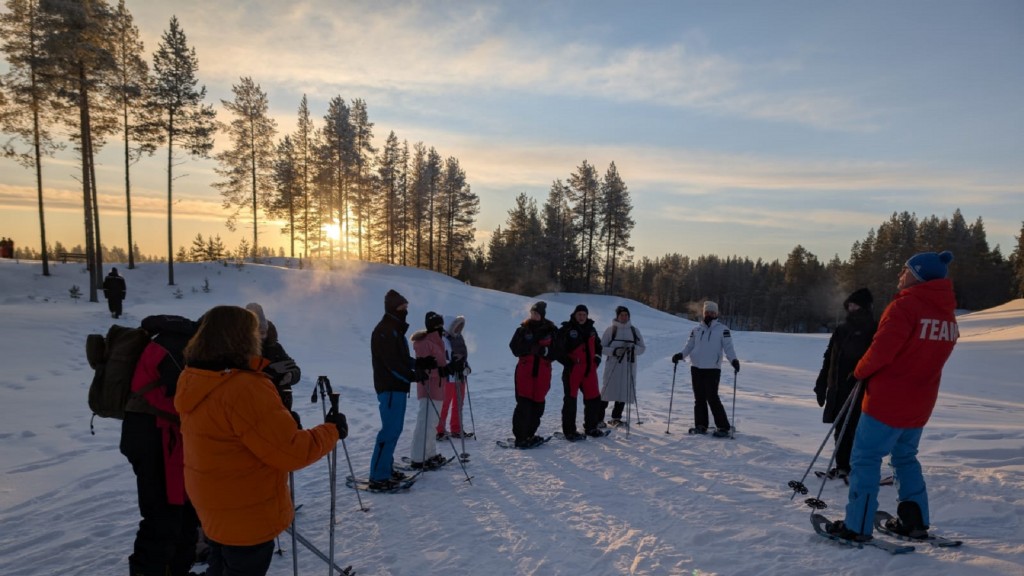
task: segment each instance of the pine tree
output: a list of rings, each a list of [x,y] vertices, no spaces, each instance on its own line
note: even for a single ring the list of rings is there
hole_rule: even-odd
[[[605,263],[606,267],[604,293],[609,294],[614,293],[616,268],[621,257],[632,252],[634,248],[628,244],[635,224],[631,214],[633,208],[627,186],[618,173],[615,163],[611,162],[602,181],[600,191],[602,203],[600,218],[600,236],[605,248]]]
[[[194,262],[202,261],[207,259],[207,242],[203,237],[201,233],[197,233],[196,237],[193,240],[191,248],[188,254],[188,259]]]
[[[298,167],[296,150],[291,137],[286,135],[278,144],[274,161],[273,178],[275,190],[275,196],[267,213],[274,217],[283,217],[287,220],[282,232],[289,233],[290,245],[290,256],[294,258],[296,221],[297,210],[301,208],[303,200],[301,193],[301,174]]]
[[[258,239],[259,211],[270,209],[274,192],[274,172],[276,123],[268,114],[269,105],[266,93],[249,77],[242,77],[240,83],[232,86],[234,101],[222,100],[222,104],[235,117],[226,128],[232,147],[214,155],[219,164],[214,171],[225,179],[214,184],[222,193],[225,208],[234,208],[234,212],[228,218],[227,225],[230,230],[235,229],[239,213],[246,208],[251,210],[254,258],[258,253],[259,245]]]
[[[582,288],[584,292],[592,292],[594,277],[599,265],[599,260],[596,242],[598,234],[598,218],[600,185],[596,169],[585,160],[569,178],[569,184],[574,216],[574,234],[580,246],[583,257],[583,284]]]
[[[349,168],[353,155],[353,141],[349,107],[340,96],[336,96],[329,102],[322,133],[319,176],[324,195],[321,208],[322,225],[340,227],[344,255],[348,257],[349,218]],[[334,252],[334,239],[328,236],[328,260],[333,264]]]
[[[179,146],[192,157],[206,157],[213,146],[213,135],[216,127],[213,107],[202,103],[206,95],[206,86],[198,86],[198,61],[194,48],[189,48],[185,35],[176,17],[172,17],[168,29],[163,35],[154,57],[155,81],[150,104],[160,112],[159,125],[168,149],[167,166],[167,195],[168,285],[174,285],[173,260],[172,250],[173,244],[172,190],[175,146]]]
[[[471,189],[467,181],[466,175],[455,157],[450,157],[445,161],[441,186],[439,218],[441,223],[441,252],[442,260],[439,264],[439,270],[450,276],[457,274],[456,263],[461,261],[468,252],[475,235],[475,217],[479,210],[479,198]]]
[[[544,252],[547,257],[547,275],[559,284],[560,289],[572,291],[578,278],[572,273],[578,269],[579,258],[572,236],[572,210],[569,203],[571,191],[561,180],[555,180],[549,190],[549,194],[542,209],[543,214]]]
[[[153,110],[147,106],[145,101],[151,88],[151,80],[147,63],[143,58],[144,47],[132,17],[123,0],[120,0],[114,13],[112,54],[114,59],[114,81],[110,87],[115,102],[120,110],[124,157],[126,212],[128,246],[134,245],[133,237],[130,168],[144,154],[152,155],[160,141],[160,133],[153,117]],[[129,250],[127,263],[130,270],[135,267],[134,254]]]
[[[308,106],[307,98],[304,93],[298,109],[297,128],[292,138],[293,144],[293,158],[298,181],[295,194],[297,199],[301,201],[301,224],[303,248],[303,256],[308,257],[311,214],[311,197],[315,172],[315,131]],[[294,257],[294,225],[292,235],[292,257]]]
[[[351,162],[349,164],[349,179],[354,190],[351,212],[356,220],[354,232],[357,240],[357,254],[359,259],[366,259],[364,252],[364,237],[368,248],[372,238],[367,237],[372,224],[371,219],[373,211],[372,203],[374,199],[372,194],[373,180],[371,172],[373,158],[376,151],[372,144],[374,124],[369,121],[366,101],[356,98],[352,103],[350,111],[350,123],[352,138]]]
[[[19,151],[9,143],[4,144],[3,154],[14,157],[20,165],[35,171],[40,237],[40,251],[43,276],[49,276],[49,254],[47,248],[43,191],[42,158],[51,155],[62,146],[53,139],[50,128],[56,119],[46,102],[53,96],[53,85],[41,78],[46,54],[42,45],[44,27],[39,0],[6,0],[7,11],[0,15],[0,50],[4,55],[9,70],[0,78],[7,96],[6,113],[0,116],[0,132],[12,134],[28,145],[29,150]]]
[[[1012,270],[1013,280],[1012,290],[1014,298],[1020,298],[1024,297],[1024,220],[1022,223],[1019,235],[1015,237],[1017,243],[1010,257],[1010,265]]]

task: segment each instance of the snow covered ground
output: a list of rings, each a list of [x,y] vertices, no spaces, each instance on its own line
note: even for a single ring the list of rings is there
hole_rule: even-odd
[[[370,511],[359,511],[355,493],[340,486],[338,495],[337,562],[365,574],[537,574],[863,574],[1024,574],[1024,300],[961,317],[961,339],[947,367],[937,409],[924,434],[921,457],[929,486],[934,531],[966,541],[960,549],[921,547],[911,555],[891,556],[879,550],[842,548],[813,534],[801,497],[791,501],[787,481],[801,478],[826,433],[812,390],[828,336],[733,332],[742,365],[736,384],[736,440],[686,436],[692,417],[688,366],[678,367],[670,431],[667,420],[673,377],[670,355],[680,349],[691,322],[613,297],[547,294],[549,318],[560,323],[580,301],[588,305],[600,331],[609,324],[615,306],[625,302],[648,343],[638,378],[640,424],[602,439],[572,444],[557,440],[532,451],[502,450],[493,441],[510,435],[513,360],[506,343],[534,299],[470,287],[452,279],[421,270],[353,263],[331,272],[248,264],[241,269],[212,264],[176,264],[177,287],[166,286],[166,265],[147,264],[130,271],[120,267],[129,287],[122,324],[136,325],[146,314],[173,313],[196,318],[214,304],[260,302],[280,331],[282,343],[304,370],[294,401],[305,423],[318,422],[322,407],[307,400],[318,375],[330,376],[353,430],[346,445],[358,476],[365,476],[378,421],[368,354],[368,336],[382,312],[383,293],[393,287],[410,299],[410,324],[418,329],[427,310],[465,316],[471,366],[470,393],[477,440],[467,440],[469,482],[458,464],[425,475],[407,494],[361,494]],[[52,277],[41,277],[38,263],[0,263],[0,576],[125,574],[137,520],[133,474],[118,450],[119,421],[97,419],[96,435],[90,435],[86,393],[92,374],[83,356],[86,334],[106,331],[112,321],[104,305],[69,298],[71,285],[88,286],[81,264],[51,264]],[[323,550],[328,550],[329,490],[327,466],[319,462],[296,474],[299,531]],[[541,432],[558,430],[561,395],[557,382],[549,396]],[[840,482],[823,487],[828,516],[839,516],[847,493]],[[327,568],[317,557],[299,548],[300,574],[323,573]],[[284,557],[275,557],[270,573],[279,576],[293,573],[287,536]],[[415,411],[410,407],[397,457],[408,453]],[[895,511],[895,489],[882,488],[881,508]],[[722,392],[731,410],[732,374],[726,370]],[[811,475],[806,481],[814,495],[821,484]]]

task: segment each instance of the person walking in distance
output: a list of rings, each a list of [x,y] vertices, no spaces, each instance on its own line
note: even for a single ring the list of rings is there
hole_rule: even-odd
[[[546,318],[546,302],[539,301],[530,308],[530,315],[516,330],[509,344],[511,351],[518,359],[515,371],[515,388],[516,406],[513,414],[512,425],[516,448],[527,448],[543,443],[544,438],[536,434],[545,409],[546,396],[549,390],[552,370],[551,363],[558,356],[555,345],[556,326]]]
[[[814,389],[819,407],[824,407],[822,422],[829,424],[835,423],[834,434],[836,444],[835,467],[827,472],[829,478],[847,478],[850,470],[850,458],[855,431],[860,415],[860,397],[849,402],[849,417],[844,431],[842,420],[837,422],[840,409],[845,405],[857,382],[853,375],[853,369],[870,345],[877,326],[872,310],[873,296],[867,288],[862,288],[852,293],[843,304],[847,313],[845,321],[837,326],[829,341]]]
[[[612,323],[604,332],[601,339],[602,353],[608,357],[604,368],[601,393],[602,407],[602,421],[604,410],[609,402],[614,402],[609,425],[614,427],[622,424],[622,414],[627,403],[635,403],[636,388],[637,357],[643,354],[646,347],[641,333],[631,322],[630,311],[624,306],[618,306],[615,311],[616,315]]]
[[[394,468],[394,452],[403,429],[407,398],[413,382],[421,382],[427,379],[427,370],[437,367],[436,359],[430,356],[412,359],[405,335],[409,326],[406,321],[408,310],[408,301],[395,290],[389,290],[384,297],[384,315],[375,327],[371,337],[371,354],[375,392],[377,396],[381,421],[381,429],[377,435],[372,456],[369,483],[372,490],[384,490],[392,488],[400,482]]]
[[[107,299],[108,307],[112,317],[116,319],[123,313],[122,304],[126,296],[126,283],[124,278],[119,275],[116,267],[113,267],[104,280],[102,286],[105,298]]]
[[[721,375],[721,362],[723,352],[737,374],[740,369],[740,364],[735,353],[730,331],[726,326],[718,321],[718,304],[712,301],[706,301],[703,306],[703,319],[691,332],[683,350],[672,357],[673,364],[690,357],[692,385],[694,393],[694,426],[690,433],[707,434],[709,424],[708,411],[709,407],[717,427],[713,435],[717,437],[729,437],[731,427],[725,410],[718,393]]]
[[[960,336],[955,316],[956,300],[952,282],[947,278],[952,252],[920,252],[908,259],[899,276],[897,294],[883,312],[871,345],[854,368],[854,378],[867,382],[852,451],[849,494],[844,519],[829,523],[825,528],[831,533],[852,541],[871,540],[876,509],[882,459],[888,454],[899,480],[897,517],[886,521],[886,529],[911,538],[927,538],[930,519],[927,491],[917,453],[923,430],[931,415],[937,399],[943,368]]]
[[[562,382],[563,386],[562,431],[567,441],[577,441],[585,437],[576,430],[577,396],[582,389],[584,404],[584,431],[594,436],[604,436],[597,427],[602,418],[603,406],[598,386],[597,370],[601,362],[601,342],[594,327],[594,322],[589,317],[589,310],[584,304],[578,304],[567,322],[563,322],[558,332],[557,339],[560,356],[559,360],[563,365]]]

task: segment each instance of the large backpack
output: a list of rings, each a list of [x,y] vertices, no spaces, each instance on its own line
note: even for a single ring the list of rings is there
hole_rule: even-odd
[[[143,329],[112,325],[105,336],[98,334],[88,334],[86,341],[86,356],[89,364],[95,371],[88,395],[88,404],[94,416],[123,419],[126,405],[131,394],[131,384],[136,365],[150,339],[149,334]]]

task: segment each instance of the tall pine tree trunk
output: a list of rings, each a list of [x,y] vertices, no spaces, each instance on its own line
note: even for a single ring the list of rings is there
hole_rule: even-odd
[[[86,258],[90,281],[89,290],[89,302],[98,302],[97,289],[95,274],[95,255],[96,247],[94,241],[93,201],[91,197],[92,189],[90,182],[91,173],[90,164],[91,158],[88,152],[90,148],[90,136],[88,106],[88,96],[84,64],[79,63],[78,69],[79,91],[80,134],[81,138],[83,200],[86,243]]]
[[[123,109],[123,117],[125,129],[124,137],[125,147],[125,154],[124,158],[125,166],[125,182],[126,204],[127,230],[128,256],[128,269],[135,269],[133,242],[132,221],[130,186],[130,132],[128,126],[128,106],[126,102]]]
[[[169,111],[168,136],[167,184],[167,215],[168,273],[168,286],[174,286],[173,249],[172,198],[173,168],[173,147],[174,125],[174,113]]]
[[[36,174],[37,192],[41,247],[42,271],[42,276],[49,276],[49,256],[46,238],[46,233],[44,213],[42,174],[41,161],[42,153],[40,133],[40,122],[38,108],[36,101],[35,76],[34,72],[32,73],[33,115],[33,133],[34,159]]]

